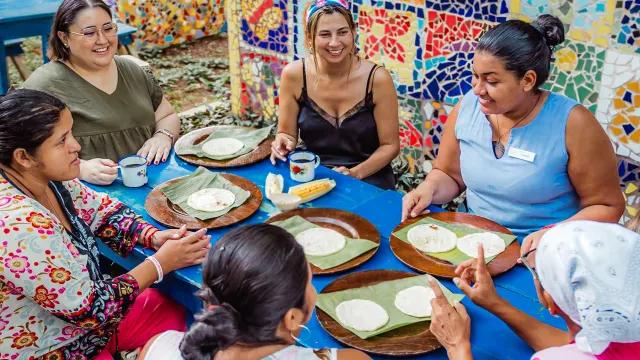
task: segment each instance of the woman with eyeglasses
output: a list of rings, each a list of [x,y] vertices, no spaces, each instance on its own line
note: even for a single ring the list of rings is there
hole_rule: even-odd
[[[180,130],[179,118],[152,77],[133,61],[115,55],[118,47],[117,26],[112,17],[109,7],[102,0],[64,0],[56,13],[49,39],[49,57],[53,60],[39,68],[24,82],[24,87],[49,92],[64,101],[72,112],[75,121],[73,131],[82,148],[80,155],[82,160],[80,178],[91,183],[103,185],[110,184],[117,176],[117,164],[113,161],[125,155],[136,153],[146,158],[150,164],[165,161]]]
[[[568,97],[541,89],[549,76],[554,47],[564,42],[564,27],[559,19],[550,15],[540,15],[532,24],[519,20],[510,20],[500,24],[487,32],[479,39],[472,64],[473,89],[464,96],[449,115],[434,167],[424,182],[403,198],[402,218],[418,216],[430,203],[440,204],[449,202],[466,190],[468,212],[491,219],[510,229],[523,243],[523,251],[531,248],[550,225],[569,220],[586,220],[617,222],[624,211],[624,199],[619,187],[617,161],[608,137],[594,116],[588,109]]]
[[[519,310],[498,295],[484,260],[483,251],[479,249],[479,258],[462,263],[456,270],[458,277],[453,281],[475,304],[484,308],[507,323],[535,352],[531,360],[626,360],[637,359],[640,354],[640,265],[640,235],[619,225],[587,221],[573,221],[558,225],[544,234],[537,247],[531,250],[520,260],[531,272],[540,303],[553,315],[561,317],[566,323],[568,331],[564,331],[542,322]],[[432,301],[433,311],[430,329],[446,349],[450,359],[461,360],[472,359],[470,348],[470,320],[463,306],[459,304],[454,308],[440,295]],[[533,266],[530,256],[535,252],[537,267]]]

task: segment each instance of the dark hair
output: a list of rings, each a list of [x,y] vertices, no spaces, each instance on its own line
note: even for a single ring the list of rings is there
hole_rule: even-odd
[[[4,96],[0,97],[0,162],[4,165],[10,165],[14,151],[18,148],[23,148],[31,154],[48,138],[52,135],[53,129],[59,120],[61,111],[65,108],[65,103],[53,96],[37,90],[19,89],[11,91]]]
[[[67,60],[70,55],[69,49],[65,46],[56,33],[59,31],[69,34],[69,26],[74,23],[75,20],[78,13],[83,10],[89,8],[100,8],[106,11],[112,19],[111,9],[103,0],[64,0],[57,10],[48,40],[49,44],[48,57],[53,60]]]
[[[216,353],[237,343],[246,346],[257,346],[287,343],[276,336],[276,331],[286,312],[292,308],[298,308],[308,312],[312,309],[305,309],[305,292],[309,276],[307,262],[302,248],[291,234],[279,227],[267,224],[259,224],[240,227],[225,234],[210,251],[203,267],[203,283],[198,295],[207,304],[214,305],[211,309],[205,308],[202,313],[196,315],[194,323],[186,334],[180,346],[183,358],[187,360],[212,359]]]
[[[509,20],[496,26],[484,34],[479,40],[476,51],[483,51],[495,56],[504,61],[507,70],[515,72],[521,79],[529,69],[536,72],[537,78],[535,86],[536,90],[548,79],[552,57],[554,47],[565,40],[563,23],[555,16],[544,14],[538,17],[532,24],[519,20]]]

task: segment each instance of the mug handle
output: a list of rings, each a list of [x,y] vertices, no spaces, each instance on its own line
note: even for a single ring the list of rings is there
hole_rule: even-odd
[[[315,155],[315,157],[314,161],[315,165],[314,168],[317,168],[320,164],[320,159],[318,155]]]

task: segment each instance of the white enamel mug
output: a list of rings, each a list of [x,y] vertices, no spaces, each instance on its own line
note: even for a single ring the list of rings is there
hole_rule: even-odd
[[[315,169],[320,165],[320,157],[313,153],[308,151],[296,151],[289,154],[288,159],[289,159],[290,175],[291,179],[298,182],[307,182],[313,180],[315,176]]]
[[[140,156],[136,155],[132,155],[124,158],[119,161],[119,166],[121,173],[124,185],[128,187],[139,187],[144,185],[148,182],[147,175],[147,164],[146,159]]]

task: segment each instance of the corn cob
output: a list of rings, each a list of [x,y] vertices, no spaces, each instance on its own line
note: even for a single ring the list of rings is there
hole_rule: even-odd
[[[324,195],[333,189],[336,185],[335,181],[330,179],[320,179],[303,184],[290,187],[288,191],[289,194],[293,194],[299,196],[302,200],[302,202],[306,202],[317,198]]]

